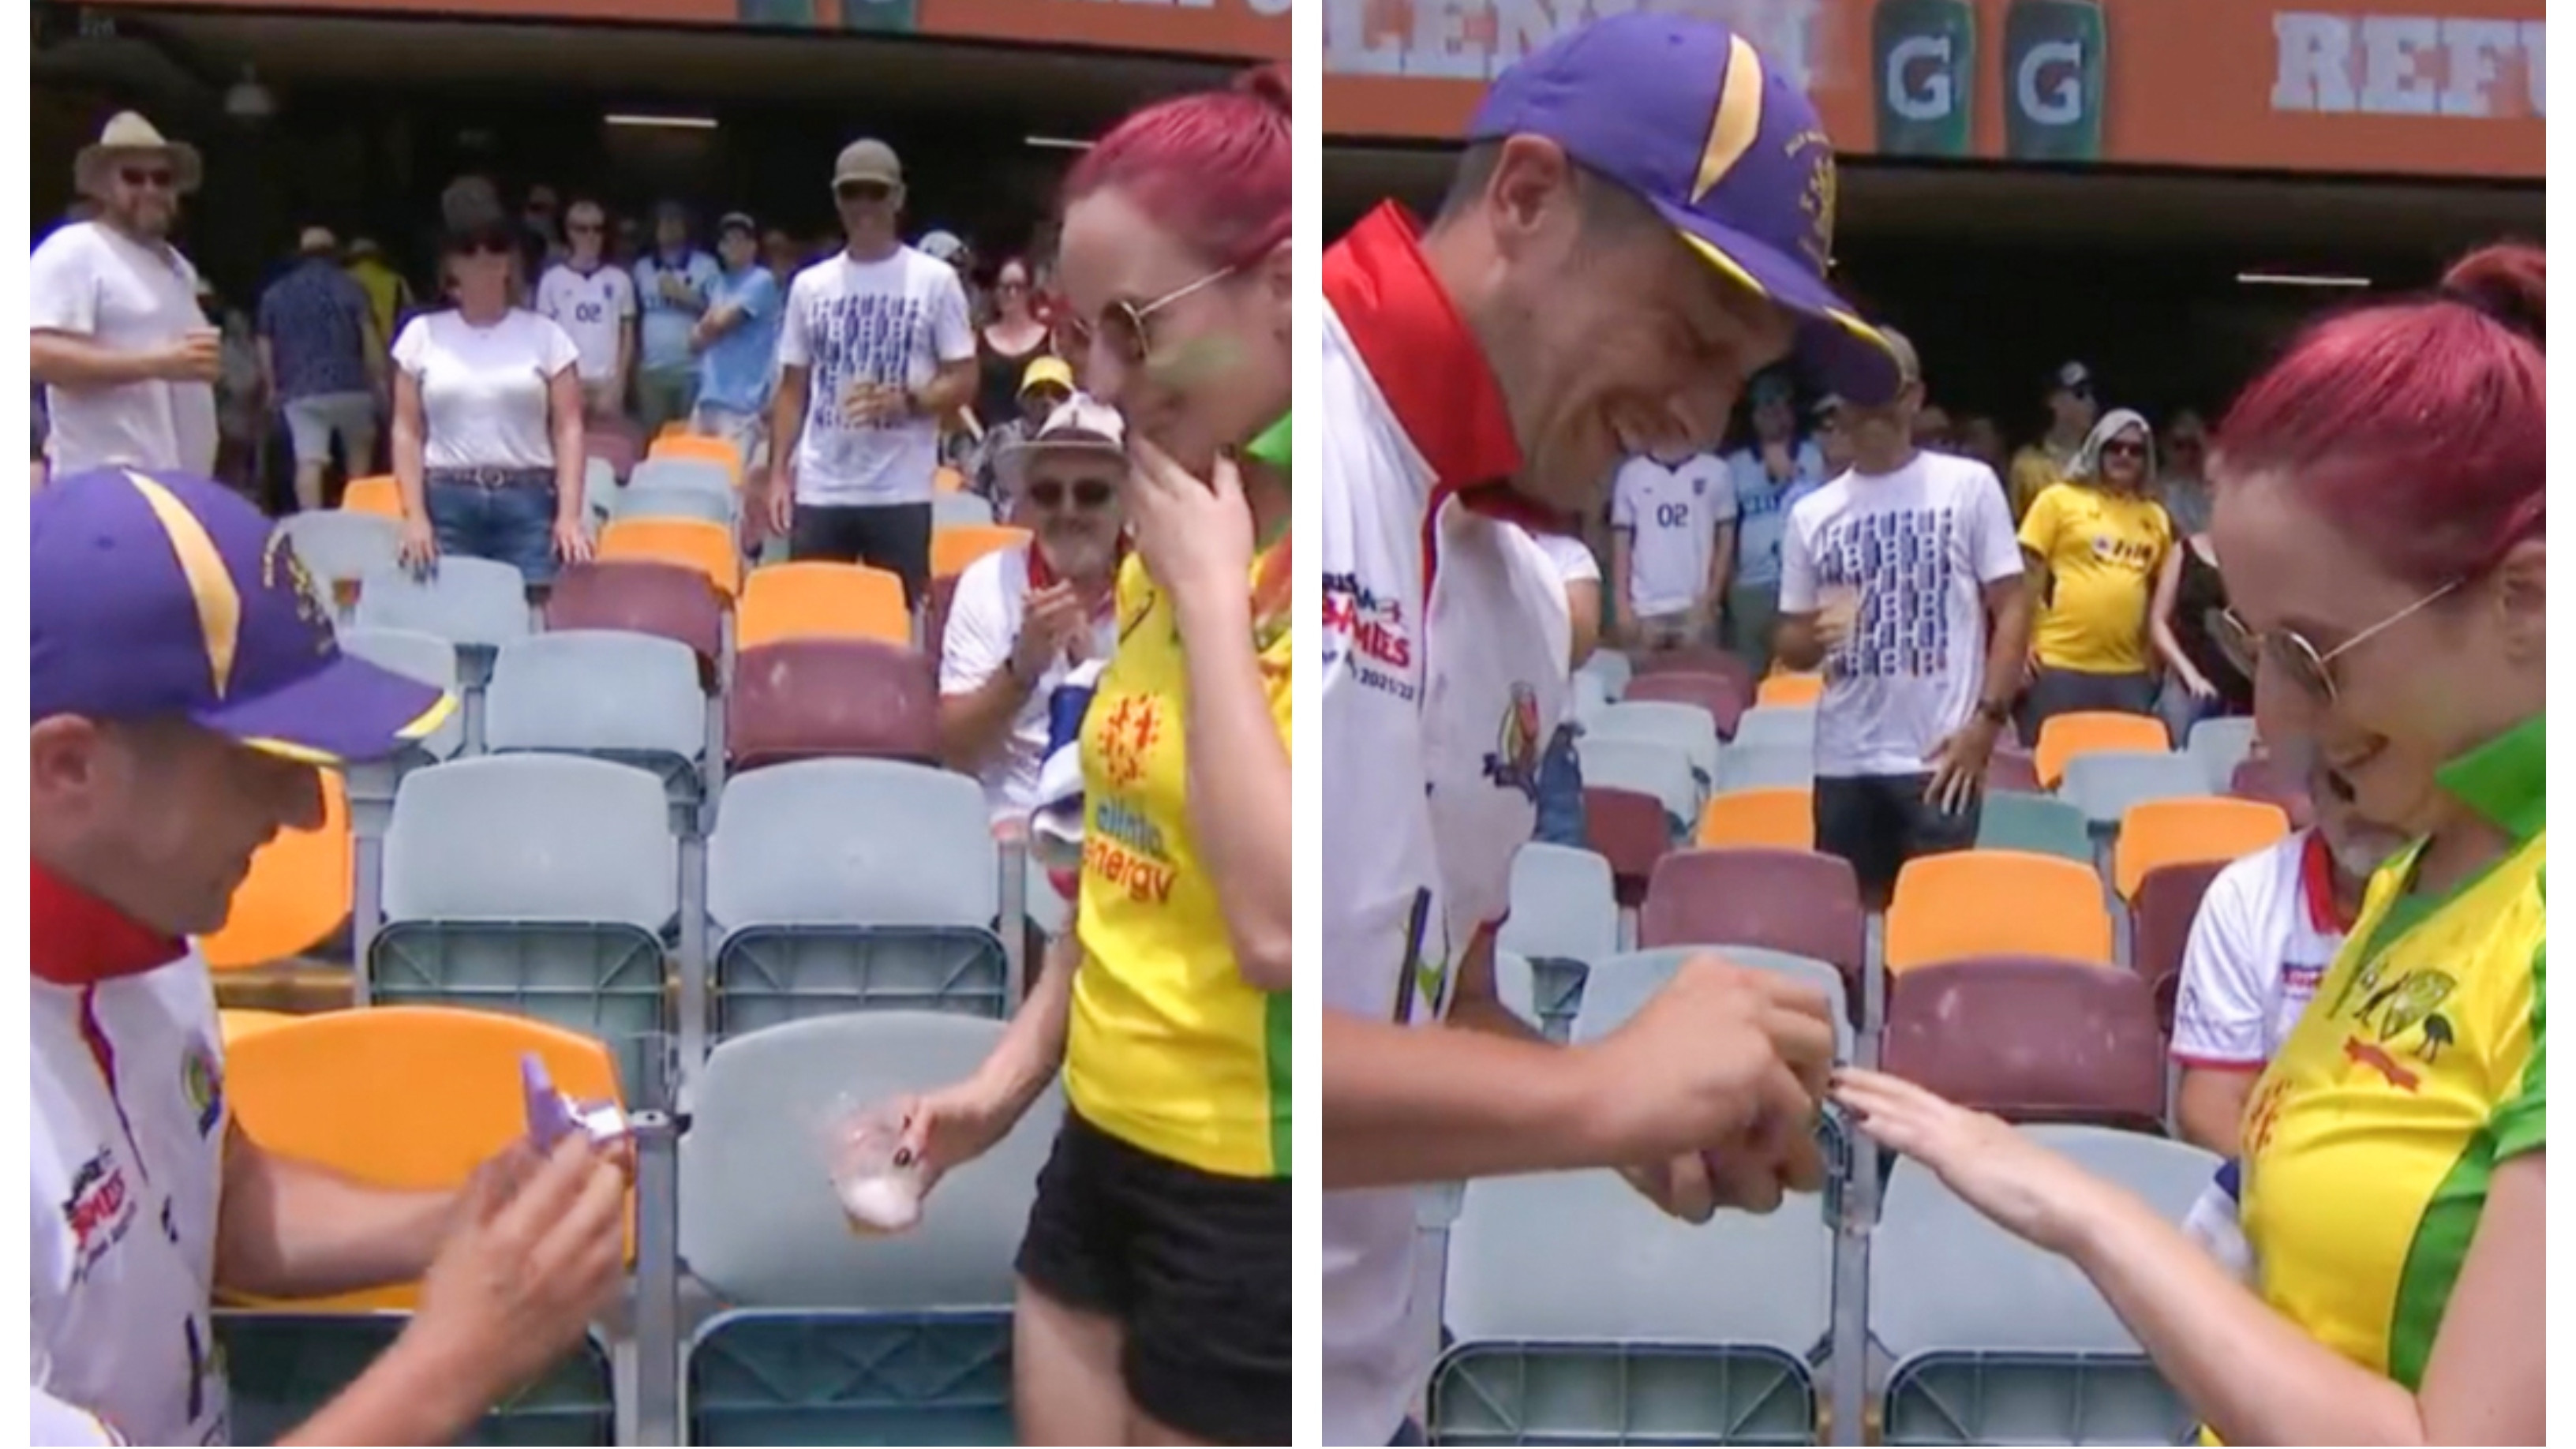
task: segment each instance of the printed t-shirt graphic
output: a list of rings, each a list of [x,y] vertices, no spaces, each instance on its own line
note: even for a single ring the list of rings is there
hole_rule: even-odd
[[[2416,1391],[2498,1167],[2545,1148],[2545,719],[2537,717],[2442,769],[2442,787],[2511,835],[2511,853],[2439,899],[2409,893],[2421,847],[2398,856],[2375,875],[2345,949],[2248,1103],[2245,1223],[2266,1300],[2325,1346]]]
[[[796,452],[796,500],[819,505],[882,505],[927,502],[934,491],[939,420],[923,415],[859,422],[847,410],[853,390],[862,386],[918,389],[931,381],[941,365],[973,358],[976,349],[963,288],[953,268],[906,246],[884,260],[861,263],[842,252],[807,267],[791,284],[779,341],[779,364],[809,369],[806,415]]]
[[[2173,543],[2172,525],[2161,504],[2151,499],[2110,494],[2084,486],[2060,483],[2037,495],[2019,530],[2020,545],[2042,560],[2050,570],[2049,595],[2034,631],[2034,649],[2043,667],[2084,673],[2129,674],[2147,670],[2147,614],[2157,573]]]
[[[1094,692],[1082,729],[1085,823],[1078,931],[1085,957],[1075,980],[1065,1070],[1067,1098],[1087,1121],[1132,1145],[1205,1172],[1234,1177],[1281,1177],[1290,1172],[1290,995],[1256,990],[1240,974],[1213,884],[1199,855],[1188,818],[1186,665],[1170,600],[1132,556],[1118,578],[1118,645]],[[1284,749],[1290,740],[1292,635],[1285,610],[1255,623],[1262,677]],[[1254,561],[1253,581],[1263,580],[1284,537]]]

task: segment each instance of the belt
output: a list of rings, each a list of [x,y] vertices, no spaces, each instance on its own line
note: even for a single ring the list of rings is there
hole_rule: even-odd
[[[448,485],[474,487],[495,491],[506,488],[522,487],[538,489],[552,489],[557,481],[552,468],[440,468],[425,471],[425,482],[430,485]]]

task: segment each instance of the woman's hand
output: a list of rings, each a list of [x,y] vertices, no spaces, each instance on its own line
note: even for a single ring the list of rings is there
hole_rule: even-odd
[[[903,1123],[898,1163],[917,1163],[925,1197],[945,1174],[982,1156],[1006,1137],[1022,1113],[976,1078],[937,1091],[907,1099],[899,1105]]]
[[[1829,1092],[1864,1136],[1924,1164],[1964,1201],[2006,1230],[2050,1252],[2069,1254],[2083,1225],[2092,1220],[2102,1185],[2071,1162],[1994,1116],[1964,1108],[1903,1079],[1858,1068],[1836,1072]]]
[[[2217,692],[2213,684],[2196,668],[2186,667],[2179,671],[2181,681],[2192,698],[2199,701],[2208,701],[2217,698]]]
[[[401,522],[398,555],[400,562],[415,573],[424,574],[435,566],[439,552],[434,527],[424,515],[405,515]]]
[[[1220,457],[1209,480],[1198,479],[1141,436],[1130,438],[1131,476],[1126,495],[1126,513],[1138,551],[1153,578],[1172,594],[1176,604],[1224,593],[1247,594],[1254,550],[1253,523],[1235,464]]]
[[[559,516],[553,527],[553,546],[558,559],[565,565],[579,564],[591,560],[593,548],[585,521],[577,516]]]

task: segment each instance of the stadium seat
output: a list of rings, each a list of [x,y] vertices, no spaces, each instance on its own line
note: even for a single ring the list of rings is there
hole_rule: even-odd
[[[730,486],[739,488],[747,462],[732,442],[720,437],[683,432],[658,438],[649,446],[644,464],[638,464],[638,472],[644,471],[649,464],[666,460],[710,462],[725,468]]]
[[[2257,722],[2250,716],[2223,716],[2200,720],[2193,727],[2183,747],[2185,753],[2202,763],[2211,794],[2224,793],[2228,790],[2236,767],[2251,757],[2257,744]]]
[[[629,473],[624,483],[627,491],[659,491],[703,493],[724,501],[733,512],[739,509],[741,466],[732,453],[731,446],[718,439],[706,439],[722,455],[710,458],[687,452],[672,452],[659,445]]]
[[[1737,846],[1763,846],[1802,851],[1814,848],[1814,812],[1812,787],[1766,787],[1732,791],[1712,796],[1703,807],[1693,841],[1700,847]]]
[[[663,939],[677,915],[677,854],[663,783],[645,770],[595,759],[527,753],[466,759],[412,772],[402,780],[384,845],[384,927],[369,944],[364,965],[374,1002],[465,1006],[524,1014],[600,1038],[616,1049],[630,1098],[648,1100],[657,1035],[667,1031]]]
[[[997,525],[978,526],[959,525],[934,528],[932,539],[932,571],[934,576],[945,577],[962,573],[968,565],[988,553],[1018,547],[1028,542],[1031,534],[1026,529]]]
[[[1866,955],[1867,921],[1850,864],[1839,857],[1802,850],[1750,847],[1687,850],[1666,856],[1655,868],[1638,920],[1638,943],[1641,948],[1690,945],[1737,945],[1769,948],[1825,962],[1841,972],[1851,998],[1858,1001]]]
[[[1680,945],[1634,951],[1596,962],[1588,972],[1570,1040],[1578,1044],[1598,1041],[1620,1027],[1677,973],[1685,962],[1703,955],[1719,956],[1739,966],[1785,976],[1820,993],[1832,1007],[1838,1060],[1850,1060],[1855,1021],[1844,973],[1833,964],[1798,953],[1733,942],[1722,945]]]
[[[895,1239],[855,1233],[822,1169],[821,1131],[837,1113],[956,1083],[978,1070],[1002,1033],[1002,1023],[935,1013],[889,1011],[807,1018],[716,1044],[692,1088],[692,1122],[678,1149],[680,1257],[728,1309],[700,1326],[686,1347],[687,1443],[703,1445],[848,1444],[1013,1444],[1008,1353],[1015,1252],[1063,1109],[1052,1086],[995,1149],[944,1178],[919,1226]]]
[[[1822,699],[1825,683],[1821,673],[1776,671],[1760,681],[1756,693],[1756,707],[1813,707]]]
[[[1695,770],[1691,754],[1674,739],[1645,733],[1661,727],[1656,721],[1627,716],[1616,726],[1609,722],[1621,709],[1637,708],[1623,704],[1611,707],[1600,727],[1577,739],[1577,751],[1585,785],[1633,791],[1656,799],[1664,810],[1666,839],[1678,838],[1695,824],[1708,787]],[[1696,712],[1684,710],[1693,726],[1704,727]]]
[[[2046,790],[2040,783],[2034,759],[2026,753],[1999,741],[1989,758],[1984,780],[1988,794],[2007,791],[2031,794],[2045,794]]]
[[[1811,788],[1815,777],[1814,752],[1811,745],[1773,746],[1732,744],[1720,753],[1716,789],[1720,792],[1779,787]]]
[[[1535,967],[1528,958],[1515,951],[1496,949],[1493,966],[1497,999],[1509,1010],[1532,1028],[1554,1041],[1563,1042],[1570,1031],[1572,1016],[1570,1007],[1562,1016],[1551,1019],[1539,1009]]]
[[[789,638],[743,651],[736,657],[733,684],[726,701],[726,740],[734,769],[745,770],[801,759],[835,756],[878,756],[927,762],[938,759],[936,668],[928,656],[907,647],[865,639]]]
[[[738,502],[731,493],[718,493],[695,487],[674,487],[662,482],[638,483],[617,490],[609,501],[612,519],[672,519],[702,521],[732,528],[738,523]]]
[[[1619,948],[1619,902],[1609,861],[1589,850],[1541,842],[1525,845],[1515,857],[1510,878],[1509,911],[1497,937],[1499,980],[1506,955],[1521,962],[1530,978],[1530,1019],[1561,1035],[1570,1025],[1589,962],[1614,954]]]
[[[319,775],[325,818],[315,830],[283,830],[253,856],[249,873],[234,893],[230,912],[221,930],[201,938],[198,945],[208,967],[216,971],[260,966],[301,956],[330,938],[348,920],[354,891],[354,863],[347,786],[340,775],[326,770]]]
[[[2055,793],[2083,810],[2094,832],[2114,830],[2132,807],[2147,801],[2204,797],[2205,789],[2199,764],[2186,756],[2165,752],[2107,750],[2081,755],[2069,761]]]
[[[702,687],[713,692],[723,648],[725,602],[701,572],[681,565],[641,560],[577,564],[561,571],[543,609],[548,630],[621,630],[670,639],[688,646],[698,658]]]
[[[2130,968],[2147,982],[2155,995],[2160,1026],[2170,1033],[2179,978],[2201,901],[2214,878],[2226,867],[2226,862],[2203,860],[2164,865],[2146,871],[2128,905],[2131,923]]]
[[[1998,955],[1955,959],[1898,974],[1889,981],[1881,1067],[1961,1104],[2017,1121],[2082,1121],[2152,1132],[2159,1130],[2165,1105],[2163,1044],[2148,983],[2129,971],[2052,957]]]
[[[1688,761],[1694,793],[1674,815],[1685,827],[1698,818],[1698,807],[1714,781],[1721,742],[1711,715],[1697,704],[1640,698],[1651,680],[1675,676],[1652,676],[1636,681],[1625,697],[1588,725],[1579,752],[1592,742],[1631,740],[1657,743],[1679,752]],[[1624,779],[1607,779],[1604,783],[1627,785]]]
[[[885,759],[806,760],[741,775],[729,780],[708,848],[708,903],[718,996],[716,1035],[730,1037],[805,1016],[862,1008],[921,1008],[999,1018],[1008,1014],[1009,962],[994,926],[999,910],[999,860],[982,789],[971,776]]]
[[[933,500],[933,528],[961,526],[991,526],[997,522],[991,503],[979,495],[961,492],[937,494]]]
[[[342,509],[309,511],[292,515],[277,523],[276,532],[287,540],[338,623],[350,619],[363,577],[376,570],[394,567],[399,563],[400,525],[398,519],[367,512]]]
[[[737,648],[750,649],[784,639],[797,637],[874,639],[897,645],[910,645],[914,627],[898,574],[864,565],[821,562],[790,563],[755,568],[747,577],[737,611]]]
[[[1689,672],[1721,675],[1736,681],[1744,698],[1751,699],[1756,691],[1756,681],[1750,665],[1745,659],[1721,648],[1704,646],[1648,652],[1632,661],[1637,675],[1667,672]]]
[[[2275,757],[2250,758],[2239,764],[2232,773],[2226,793],[2232,797],[2273,803],[2284,810],[2294,829],[2307,829],[2313,822],[2313,806],[2304,775]]]
[[[1577,670],[1571,677],[1572,687],[1567,715],[1578,729],[1585,729],[1596,723],[1612,702],[1606,675]]]
[[[2192,1442],[2194,1416],[2152,1369],[2097,1289],[2065,1260],[2016,1239],[1955,1197],[1920,1163],[1900,1159],[1889,1177],[1869,1262],[1869,1330],[1893,1361],[1880,1407],[1885,1443],[1892,1445],[2023,1444],[2178,1444]],[[2179,1223],[2216,1170],[2218,1159],[2188,1145],[2139,1134],[2076,1126],[2037,1126],[2025,1130],[2087,1171],[2138,1192],[2166,1218]]]
[[[244,1037],[294,1023],[304,1019],[300,1014],[279,1011],[241,1008],[219,1010],[219,1029],[228,1054],[236,1040]]]
[[[1727,675],[1676,671],[1650,674],[1630,681],[1619,704],[1667,703],[1691,707],[1704,713],[1718,739],[1735,737],[1746,708],[1746,699],[1739,682]]]
[[[230,1443],[273,1444],[304,1423],[347,1388],[400,1334],[408,1315],[217,1310],[211,1322],[227,1380]],[[456,1443],[484,1445],[612,1445],[618,1442],[610,1352],[595,1334],[475,1422]]]
[[[1615,649],[1601,648],[1594,651],[1582,664],[1577,672],[1596,676],[1602,681],[1607,699],[1616,700],[1621,696],[1634,675],[1633,664],[1626,655]]]
[[[963,471],[953,466],[941,465],[934,474],[935,496],[958,494],[966,489],[967,480]]]
[[[362,836],[381,838],[399,777],[415,768],[455,757],[466,747],[465,712],[456,708],[428,735],[391,759],[350,764],[343,771],[352,810],[352,828]],[[445,639],[411,630],[350,628],[340,631],[338,645],[346,653],[423,682],[453,691],[462,688],[457,647]]]
[[[1983,801],[1976,847],[1987,850],[2012,850],[2059,857],[2091,866],[2096,855],[2084,811],[2069,802],[2047,796],[2006,791],[1990,791]]]
[[[382,516],[399,522],[403,513],[399,483],[392,474],[350,478],[343,491],[339,508],[344,511]]]
[[[351,622],[358,628],[407,630],[434,635],[458,647],[464,681],[472,688],[486,678],[490,656],[502,644],[531,633],[531,616],[522,575],[516,567],[487,559],[448,555],[425,577],[395,565],[366,574]]]
[[[1821,1212],[1792,1207],[1767,1215],[1726,1214],[1704,1226],[1666,1217],[1613,1173],[1590,1172],[1487,1179],[1470,1184],[1448,1242],[1444,1314],[1449,1338],[1429,1388],[1429,1441],[1454,1444],[1815,1443],[1816,1397],[1806,1355],[1824,1338],[1829,1321],[1833,1242]]]
[[[1918,857],[1902,867],[1886,917],[1884,955],[1890,973],[1966,957],[2014,953],[2055,956],[2106,965],[2113,961],[2112,924],[2104,904],[2101,881],[2088,866],[2064,859],[2018,851],[1978,849]]]
[[[626,517],[612,521],[600,535],[595,556],[602,561],[641,560],[679,564],[697,570],[730,602],[740,588],[741,554],[730,527],[697,519]]]
[[[1813,753],[1817,712],[1810,706],[1758,705],[1742,715],[1732,740],[1733,746],[1741,748],[1795,748]]]
[[[2190,861],[2231,861],[2267,848],[2290,834],[2287,814],[2276,804],[2217,797],[2154,800],[2132,806],[2124,815],[2114,850],[2114,883],[2122,899],[2133,899],[2145,873],[2161,866]]]
[[[640,445],[632,433],[621,428],[601,426],[595,422],[585,430],[585,450],[588,456],[606,462],[616,479],[623,483],[640,460]]]
[[[2033,757],[2042,785],[2057,789],[2071,759],[2098,751],[2170,752],[2169,734],[2160,720],[2154,716],[2100,711],[2061,714],[2043,722]]]
[[[1654,797],[1636,790],[1587,784],[1583,791],[1587,846],[1610,864],[1617,903],[1623,907],[1641,906],[1656,864],[1673,848],[1673,824],[1663,804]]]
[[[580,754],[645,768],[662,780],[676,803],[694,805],[701,793],[707,713],[694,654],[677,641],[621,631],[571,630],[539,634],[504,646],[497,657],[486,704],[485,743],[490,753],[548,752]]]

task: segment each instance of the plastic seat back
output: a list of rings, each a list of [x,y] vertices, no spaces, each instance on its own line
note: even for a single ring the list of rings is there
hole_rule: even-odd
[[[1719,956],[1739,966],[1784,976],[1824,997],[1833,1012],[1838,1059],[1849,1061],[1853,1041],[1852,1012],[1844,974],[1833,964],[1800,954],[1740,943],[1720,945],[1669,946],[1626,953],[1595,963],[1586,978],[1570,1039],[1578,1044],[1598,1041],[1620,1028],[1690,960],[1703,955]]]
[[[367,660],[392,671],[454,692],[462,687],[457,646],[443,638],[413,630],[361,628],[353,625],[340,631],[337,642],[344,653]],[[395,772],[418,762],[451,759],[465,744],[464,712],[453,708],[441,722],[413,746],[418,754],[395,761]],[[359,777],[382,767],[378,765],[351,766],[349,774]]]
[[[932,571],[934,576],[945,577],[962,573],[968,565],[988,553],[1024,546],[1032,537],[1028,529],[999,525],[955,525],[934,528],[932,539]]]
[[[1976,844],[1980,849],[2017,851],[2059,857],[2090,866],[2096,857],[2085,813],[2068,801],[2040,795],[1990,791],[1983,801]]]
[[[1636,790],[1586,784],[1583,794],[1587,845],[1609,864],[1619,905],[1632,908],[1642,903],[1656,865],[1673,847],[1673,832],[1662,801]]]
[[[287,541],[338,620],[346,620],[353,612],[364,578],[372,572],[396,566],[399,561],[400,519],[366,511],[339,509],[297,513],[279,521],[275,531]]]
[[[698,519],[621,517],[611,522],[599,537],[595,556],[603,561],[640,560],[678,564],[698,571],[728,601],[739,591],[742,559],[733,531],[724,525]]]
[[[2169,753],[2105,751],[2084,754],[2070,760],[2056,793],[2085,811],[2090,826],[2097,831],[2113,830],[2135,805],[2156,800],[2201,797],[2205,791],[2198,763],[2186,756]]]
[[[1614,648],[1599,648],[1583,662],[1578,672],[1598,677],[1603,682],[1606,698],[1615,701],[1620,697],[1635,674],[1634,665],[1627,655]]]
[[[2083,711],[2058,715],[2043,722],[2033,756],[2042,785],[2055,789],[2073,758],[2101,751],[2170,752],[2170,736],[2161,721],[2153,716],[2103,711]]]
[[[2069,860],[2017,851],[1977,849],[1915,858],[1901,869],[1886,918],[1884,960],[1892,973],[1943,961],[1998,954],[2055,956],[2105,965],[2112,964],[2113,934],[2099,879],[2090,868]]]
[[[325,819],[313,830],[284,830],[253,855],[250,871],[233,894],[230,912],[222,928],[198,942],[207,967],[216,971],[269,964],[300,956],[329,939],[348,920],[354,892],[354,859],[346,785],[339,774],[326,771],[320,774]]]
[[[1720,755],[1716,787],[1719,792],[1782,787],[1811,788],[1815,777],[1814,756],[1812,746],[1771,746],[1737,744],[1728,746]]]
[[[488,650],[532,632],[524,578],[515,566],[481,558],[444,555],[434,570],[423,577],[397,565],[373,570],[363,578],[352,621],[359,628],[409,630],[439,637],[456,645]]]
[[[2200,720],[2192,728],[2184,747],[2185,752],[2202,763],[2211,793],[2224,793],[2229,787],[2236,767],[2252,756],[2257,740],[2257,724],[2252,716],[2223,716]]]
[[[1685,823],[1696,819],[1699,799],[1705,797],[1714,781],[1721,742],[1710,713],[1695,704],[1640,698],[1638,691],[1659,675],[1637,681],[1626,695],[1587,727],[1586,740],[1603,742],[1633,740],[1659,744],[1680,752],[1689,765],[1693,793],[1685,809],[1675,810],[1676,818]],[[1626,784],[1618,779],[1606,783]]]
[[[642,560],[584,563],[562,570],[545,604],[545,622],[548,630],[621,630],[670,639],[688,646],[699,659],[702,684],[712,687],[722,653],[725,601],[702,573],[682,565]]]
[[[933,497],[933,528],[964,526],[991,526],[997,522],[991,503],[979,495],[962,492],[945,492]]]
[[[1617,951],[1618,909],[1611,865],[1605,857],[1592,851],[1536,841],[1521,848],[1514,859],[1509,886],[1510,913],[1499,932],[1498,946],[1536,960],[1549,959],[1589,962]]]
[[[1695,822],[1706,790],[1685,747],[1672,737],[1658,737],[1645,732],[1662,726],[1650,716],[1641,726],[1640,717],[1628,715],[1626,724],[1614,729],[1610,721],[1629,705],[1612,706],[1599,727],[1578,739],[1577,749],[1583,782],[1588,786],[1621,789],[1649,796],[1658,802],[1665,816],[1664,832],[1667,839],[1679,837]],[[1620,733],[1619,729],[1639,730],[1635,733]]]
[[[1640,947],[1729,944],[1765,947],[1827,962],[1843,972],[1856,992],[1866,953],[1867,921],[1850,864],[1842,858],[1810,851],[1752,847],[1685,850],[1668,855],[1657,866],[1638,921]]]
[[[754,569],[747,578],[738,609],[737,648],[748,649],[790,638],[858,638],[910,645],[914,622],[905,601],[901,579],[890,571],[862,565],[821,562],[793,562]]]
[[[746,462],[732,442],[720,437],[683,432],[655,439],[647,451],[647,461],[676,460],[706,461],[724,468],[733,484],[738,487]]]
[[[2131,918],[2131,968],[2156,994],[2160,1026],[2171,1032],[2174,993],[2203,896],[2227,862],[2203,860],[2164,865],[2146,871],[2128,904]]]
[[[2215,797],[2147,801],[2133,806],[2124,814],[2114,852],[2115,884],[2123,900],[2133,899],[2146,873],[2158,867],[2191,861],[2231,861],[2267,848],[2289,835],[2287,812],[2270,803]]]
[[[1763,748],[1778,747],[1814,751],[1816,712],[1812,706],[1761,705],[1745,712],[1738,724],[1732,743],[1737,747]]]
[[[730,508],[739,498],[740,465],[735,461],[729,444],[709,439],[722,456],[712,458],[668,451],[659,445],[634,467],[625,480],[627,492],[644,491],[700,494],[723,500]]]
[[[1623,694],[1620,704],[1666,703],[1683,705],[1700,711],[1707,717],[1717,739],[1735,738],[1741,718],[1748,712],[1746,699],[1740,681],[1728,675],[1680,671],[1657,672],[1632,680]]]
[[[403,514],[398,481],[390,474],[349,479],[343,491],[339,506],[341,510],[378,516],[399,522]]]
[[[729,493],[721,494],[699,488],[670,486],[658,481],[651,484],[637,483],[618,490],[607,501],[614,519],[672,519],[704,521],[732,528],[738,517],[735,498]]]
[[[653,769],[669,786],[695,775],[705,752],[706,705],[695,654],[679,642],[631,632],[585,630],[550,632],[510,643],[499,652],[487,696],[485,739],[490,752],[547,751],[593,755]]]
[[[1822,699],[1825,682],[1821,674],[1813,672],[1775,672],[1760,681],[1756,694],[1757,707],[1813,707]]]
[[[1729,791],[1712,796],[1704,805],[1694,839],[1698,847],[1753,846],[1804,851],[1814,848],[1814,818],[1813,788],[1765,787]]]
[[[739,653],[726,714],[727,746],[736,769],[745,770],[801,759],[832,756],[872,756],[925,761],[938,758],[936,669],[930,657],[903,645],[860,639],[787,638]]]
[[[1998,956],[1956,960],[1912,969],[1891,979],[1881,1066],[1955,1101],[2017,1121],[2086,1121],[2147,1131],[2159,1130],[2165,1103],[2163,1046],[2149,985],[2132,972],[2055,958]]]

